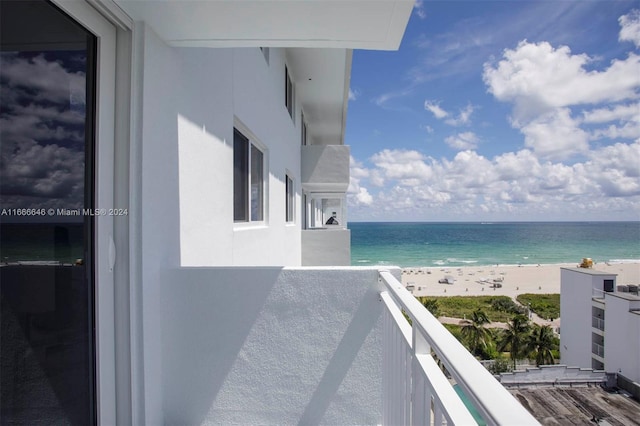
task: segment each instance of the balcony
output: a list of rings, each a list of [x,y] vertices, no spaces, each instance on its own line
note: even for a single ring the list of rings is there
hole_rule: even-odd
[[[593,354],[600,357],[600,358],[604,358],[604,346],[600,344],[594,342],[593,344],[592,342],[592,354]]]
[[[302,187],[305,192],[326,192],[343,193],[347,191],[349,184],[349,169],[350,147],[343,145],[308,145],[302,146],[301,159]]]
[[[343,193],[305,193],[304,218],[304,227],[302,231],[301,250],[301,265],[306,266],[349,266],[351,262],[350,247],[350,231],[347,227],[346,206],[346,199]]]
[[[163,422],[167,424],[378,424],[390,425],[419,424],[476,424],[472,412],[489,424],[539,424],[493,377],[398,281],[400,270],[379,271],[374,268],[328,268],[222,267],[218,268],[175,268],[160,276],[158,304],[161,309],[156,326],[159,386],[150,391],[162,401]],[[401,309],[412,318],[412,327],[403,317]],[[451,384],[461,388],[464,402]]]
[[[351,238],[350,230],[341,227],[336,229],[328,228],[319,228],[307,230],[302,230],[302,241],[301,248],[302,260],[301,262],[303,266],[349,266],[351,262],[350,242]]]
[[[604,325],[604,321],[602,318],[594,316],[592,316],[592,328],[594,328],[598,330],[603,331],[605,330]]]

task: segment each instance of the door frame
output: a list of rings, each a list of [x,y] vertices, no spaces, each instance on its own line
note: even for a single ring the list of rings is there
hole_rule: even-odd
[[[122,121],[116,123],[116,112],[125,109],[128,117],[128,96],[116,98],[120,84],[117,80],[129,78],[116,66],[123,46],[118,44],[118,32],[124,30],[123,23],[126,19],[115,19],[112,13],[104,13],[111,7],[92,7],[101,4],[94,0],[92,5],[85,1],[69,0],[49,0],[97,37],[95,114],[94,171],[94,209],[103,209],[128,208],[128,205],[115,205],[115,188],[121,184],[121,179],[116,179],[114,171],[117,163],[121,162],[123,158],[116,158],[116,136],[122,134]],[[116,313],[118,307],[115,298],[115,287],[121,283],[121,271],[128,271],[128,257],[119,258],[116,265],[117,250],[115,242],[121,240],[128,228],[116,224],[116,216],[102,215],[94,216],[94,257],[93,261],[95,365],[95,398],[97,423],[107,425],[120,424],[128,417],[131,424],[130,410],[128,416],[122,417],[122,408],[116,402],[121,390],[130,395],[123,383],[118,383],[119,372],[123,367],[116,362],[117,354],[130,348],[117,346]],[[128,145],[129,137],[123,141]],[[125,124],[128,129],[128,119]]]

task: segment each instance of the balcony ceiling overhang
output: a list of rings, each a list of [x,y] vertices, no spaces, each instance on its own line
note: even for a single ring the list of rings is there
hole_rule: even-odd
[[[390,50],[398,49],[413,6],[414,0],[240,0],[114,0],[117,5],[136,21],[146,21],[164,41],[173,46],[186,47],[305,47]]]
[[[315,49],[291,48],[286,50],[287,63],[294,79],[298,100],[301,104],[308,125],[308,137],[314,144],[333,145],[343,144],[351,67],[352,50],[346,49],[314,48]]]

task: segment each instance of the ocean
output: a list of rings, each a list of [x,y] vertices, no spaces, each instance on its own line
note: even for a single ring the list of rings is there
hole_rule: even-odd
[[[464,223],[352,222],[347,226],[351,231],[351,261],[353,266],[392,265],[403,267],[443,267],[505,264],[509,265],[573,263],[577,264],[586,256],[597,262],[623,262],[640,261],[640,222],[520,222]]]

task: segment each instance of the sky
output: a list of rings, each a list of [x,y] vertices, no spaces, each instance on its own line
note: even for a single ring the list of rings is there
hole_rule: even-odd
[[[581,221],[640,220],[640,1],[417,1],[398,51],[354,51],[350,85],[345,144],[351,146],[351,180],[347,196],[350,221]]]

